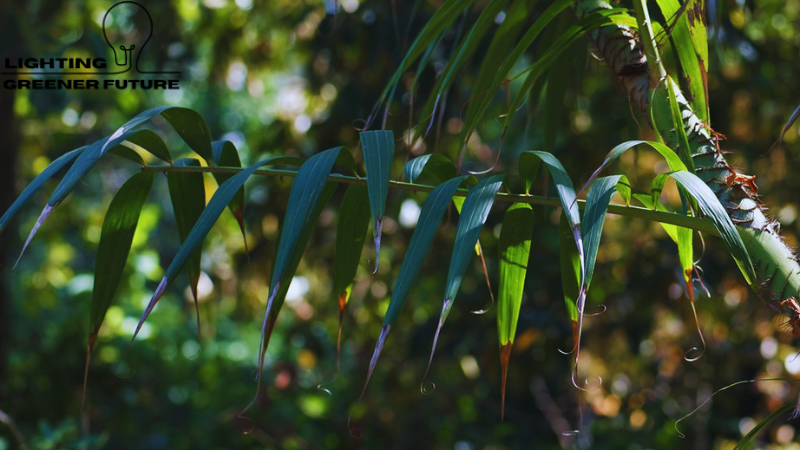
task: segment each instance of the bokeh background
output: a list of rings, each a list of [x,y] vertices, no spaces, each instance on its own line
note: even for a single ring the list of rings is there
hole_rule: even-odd
[[[14,271],[9,270],[54,184],[49,182],[0,237],[3,266],[0,296],[0,409],[13,418],[32,448],[264,449],[383,448],[487,449],[550,448],[644,449],[653,448],[729,449],[762,418],[798,395],[798,381],[749,382],[719,393],[676,431],[675,422],[721,388],[746,379],[800,376],[798,349],[779,317],[750,291],[720,241],[711,237],[696,246],[709,296],[698,294],[697,309],[707,348],[699,361],[686,362],[686,352],[701,345],[683,285],[675,246],[656,223],[609,216],[589,299],[591,312],[608,310],[585,321],[582,376],[591,379],[591,392],[579,393],[570,383],[571,358],[558,352],[570,346],[571,332],[561,293],[556,208],[537,207],[529,275],[509,371],[505,421],[500,421],[500,367],[494,308],[479,316],[469,311],[489,308],[490,298],[478,261],[471,265],[440,341],[429,379],[437,389],[423,396],[420,385],[438,316],[457,218],[454,210],[441,229],[362,401],[357,403],[373,347],[424,195],[390,191],[380,272],[373,276],[374,250],[366,244],[352,299],[344,315],[341,369],[337,372],[336,335],[339,309],[332,289],[333,251],[341,189],[323,214],[293,283],[269,349],[263,396],[242,421],[236,417],[252,398],[260,329],[268,293],[268,277],[291,181],[259,178],[248,183],[246,215],[249,261],[234,218],[225,213],[206,241],[200,290],[201,334],[197,331],[185,275],[167,292],[116,372],[115,368],[143,309],[179,244],[164,177],[159,177],[144,210],[123,281],[103,326],[90,368],[86,415],[79,413],[95,254],[105,210],[115,191],[137,167],[109,155],[48,220]],[[234,141],[246,164],[265,154],[304,156],[340,144],[358,152],[358,131],[415,36],[441,2],[436,0],[308,2],[281,0],[172,0],[144,3],[154,18],[155,32],[141,63],[146,70],[182,70],[181,91],[0,91],[0,200],[5,208],[24,186],[60,154],[104,137],[139,112],[155,106],[178,105],[197,109],[207,120],[214,138]],[[796,243],[799,178],[793,175],[800,151],[796,126],[768,153],[800,100],[800,0],[711,1],[713,34],[709,80],[712,127],[729,137],[724,144],[735,167],[757,176],[760,193],[790,244]],[[559,71],[533,95],[505,139],[498,169],[513,171],[517,153],[528,148],[553,151],[581,186],[615,144],[642,136],[623,92],[583,41],[559,60]],[[111,1],[4,1],[0,5],[0,57],[111,57],[99,26]],[[476,11],[461,16],[422,72],[417,93],[409,94],[414,72],[404,75],[386,123],[398,139],[392,177],[400,179],[404,161],[414,152],[458,153],[463,106],[470,100],[480,57],[469,62],[448,94],[441,118],[423,144],[410,148],[402,138],[413,125],[427,126],[418,109]],[[504,98],[501,93],[467,148],[467,168],[485,168],[499,145]],[[667,169],[653,153],[629,152],[612,170],[626,173],[637,188],[646,191],[654,173]],[[759,437],[759,448],[796,449],[797,423],[784,414]],[[497,278],[497,241],[505,205],[496,205],[481,237],[492,282]],[[120,10],[112,24],[117,35],[134,42],[148,32],[143,17]],[[167,139],[174,155],[191,152],[162,120],[150,125]],[[8,427],[0,424],[0,450],[19,446]],[[553,41],[546,34],[526,58],[530,64]],[[555,26],[568,26],[574,19],[566,13]],[[217,187],[207,176],[207,198]],[[535,2],[537,14],[550,2]]]

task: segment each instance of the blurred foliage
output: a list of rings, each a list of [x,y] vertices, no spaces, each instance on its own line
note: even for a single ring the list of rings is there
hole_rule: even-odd
[[[200,289],[202,336],[195,329],[191,299],[184,275],[161,301],[125,360],[114,370],[142,310],[179,243],[165,178],[159,177],[142,215],[121,289],[105,320],[90,369],[86,417],[79,410],[95,251],[108,200],[135,168],[121,159],[106,158],[44,226],[15,271],[2,272],[12,285],[8,372],[0,375],[0,408],[14,418],[33,448],[306,449],[375,447],[481,449],[550,448],[574,439],[576,448],[619,449],[670,448],[729,449],[762,418],[796,396],[799,384],[785,381],[750,383],[723,392],[679,426],[686,437],[681,439],[673,425],[718,389],[742,379],[800,376],[798,349],[772,312],[750,292],[721,242],[708,238],[700,264],[711,296],[697,299],[700,324],[709,347],[694,364],[683,358],[699,341],[682,284],[676,248],[657,224],[609,215],[589,299],[589,312],[608,310],[585,321],[582,373],[590,385],[587,393],[576,391],[569,380],[571,359],[557,351],[571,346],[569,320],[561,300],[556,209],[535,207],[535,230],[523,305],[509,369],[505,421],[499,421],[500,363],[493,311],[474,316],[491,301],[478,261],[468,270],[429,378],[438,387],[430,396],[419,393],[455,233],[455,211],[446,220],[362,402],[356,403],[383,314],[423,196],[397,190],[389,192],[379,273],[372,277],[374,250],[367,244],[344,322],[341,373],[336,372],[337,301],[332,285],[336,215],[343,188],[324,212],[289,293],[268,353],[264,394],[244,419],[236,417],[255,392],[255,364],[272,260],[291,181],[262,178],[249,183],[245,219],[248,227],[249,261],[235,220],[224,214],[205,244]],[[438,1],[340,1],[335,15],[317,2],[230,0],[147,2],[156,28],[143,66],[151,70],[182,70],[181,91],[17,91],[13,110],[20,129],[19,190],[60,154],[108,134],[137,113],[153,106],[180,105],[196,109],[208,120],[214,138],[234,141],[247,164],[263,154],[309,155],[335,145],[358,146],[358,129],[415,35],[438,5]],[[727,134],[732,163],[757,180],[790,245],[797,241],[800,179],[792,175],[800,150],[797,126],[767,155],[799,100],[800,0],[764,0],[757,2],[711,0],[714,34],[709,77],[711,116],[715,130]],[[544,130],[556,130],[552,149],[578,185],[587,179],[613,145],[640,136],[627,100],[601,62],[594,61],[583,41],[559,61],[564,102],[533,100],[504,140],[500,169],[508,170],[520,151],[549,145]],[[18,29],[5,29],[27,53],[55,57],[81,55],[110,58],[99,24],[108,2],[60,0],[1,4]],[[478,69],[469,64],[447,97],[444,113],[423,145],[412,148],[399,141],[392,175],[399,180],[405,153],[459,150],[460,118]],[[427,126],[427,119],[415,116],[460,34],[458,24],[435,51],[415,97],[400,91],[389,111],[387,127],[402,137],[411,125]],[[490,111],[468,147],[468,170],[487,166],[500,141],[499,107]],[[665,169],[654,154],[630,152],[619,165],[638,189],[646,189],[652,173]],[[794,424],[781,417],[759,439],[768,449],[796,449]],[[496,247],[503,207],[495,207],[481,237],[491,278],[497,277]],[[20,249],[40,209],[30,206],[2,236],[12,249]],[[118,24],[126,36],[142,37],[144,23],[123,16]],[[181,140],[156,123],[175,154],[189,153]],[[0,426],[0,450],[17,446],[11,432]],[[206,176],[207,198],[217,185]],[[348,415],[352,426],[362,439],[348,435]],[[563,435],[580,425],[579,435]],[[537,53],[550,44],[541,39]]]

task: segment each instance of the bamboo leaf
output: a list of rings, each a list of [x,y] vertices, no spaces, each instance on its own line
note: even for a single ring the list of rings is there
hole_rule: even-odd
[[[689,17],[688,10],[682,10],[687,6],[691,6],[692,1],[689,1],[682,6],[678,0],[658,0],[658,4],[664,17],[669,21],[668,26],[671,30],[670,37],[678,56],[686,85],[689,89],[687,93],[691,101],[692,108],[702,122],[708,123],[708,109],[705,86],[707,61],[701,59],[695,48],[694,41],[689,25]],[[707,46],[705,51],[707,60]]]
[[[151,190],[155,176],[155,172],[138,172],[126,181],[120,188],[112,200],[106,213],[101,231],[95,264],[94,285],[92,293],[91,313],[89,327],[89,342],[87,347],[86,368],[84,376],[81,410],[85,399],[88,380],[88,368],[96,338],[107,311],[112,302],[125,267],[142,208]]]
[[[430,174],[441,182],[454,178],[457,174],[457,169],[450,159],[439,153],[433,153],[420,156],[409,161],[405,164],[404,171],[406,180],[410,183],[415,183],[418,179],[426,174]]]
[[[95,264],[94,286],[92,294],[92,304],[89,331],[91,348],[108,309],[112,302],[125,266],[142,208],[147,199],[155,178],[155,172],[138,172],[126,181],[120,188],[112,200],[107,210],[101,231]]]
[[[442,183],[431,192],[424,203],[416,226],[394,285],[391,299],[385,316],[380,335],[371,359],[366,380],[361,396],[365,392],[390,330],[397,320],[411,288],[415,283],[423,264],[426,255],[446,211],[459,185],[466,180],[467,176],[460,176]]]
[[[337,342],[337,362],[340,351],[342,321],[345,307],[348,302],[360,260],[363,246],[370,220],[370,213],[367,186],[354,184],[348,187],[341,204],[338,216],[336,239],[334,269],[334,293],[338,297],[339,315],[339,322]]]
[[[118,156],[133,162],[140,165],[140,166],[144,166],[144,161],[139,153],[132,149],[126,146],[122,145],[117,145],[109,150],[108,153]]]
[[[796,402],[788,402],[758,422],[739,442],[734,448],[734,450],[743,450],[748,448],[758,434],[762,432],[765,428],[780,416],[797,407]]]
[[[382,223],[385,213],[385,207],[387,198],[391,164],[394,152],[394,140],[392,131],[378,130],[376,131],[367,131],[360,133],[360,135],[367,174],[367,182],[372,219],[374,240],[376,251],[375,273],[377,273],[379,266],[382,229]]]
[[[715,227],[724,241],[748,283],[752,285],[757,279],[749,254],[736,228],[720,202],[708,186],[694,174],[683,171],[679,171],[670,174],[697,202],[702,212],[713,221]]]
[[[167,176],[169,192],[178,231],[180,242],[184,243],[203,212],[206,204],[205,186],[202,172],[168,172]],[[189,257],[187,261],[187,272],[189,279],[189,285],[195,305],[198,333],[200,329],[199,311],[197,293],[197,287],[201,273],[202,240],[195,250]],[[193,158],[187,158],[175,162],[175,167],[200,167],[200,162]]]
[[[477,107],[469,107],[465,121],[464,136],[469,136],[476,129],[478,120],[484,116],[495,95],[506,80],[513,68],[543,30],[555,17],[573,4],[575,0],[558,0],[544,11],[518,42],[512,51],[495,72],[491,82],[485,90],[482,86],[475,89],[476,93],[480,93],[482,97]]]
[[[255,171],[266,165],[289,164],[294,164],[297,159],[289,157],[274,157],[257,163],[236,174],[220,185],[205,207],[165,272],[163,277],[147,305],[139,321],[128,346],[132,344],[139,332],[143,324],[169,286],[187,263],[193,254],[199,249],[208,233],[237,192]]]
[[[653,141],[634,140],[627,141],[614,147],[608,154],[601,165],[590,177],[580,192],[586,191],[586,189],[606,167],[616,160],[626,151],[638,145],[648,145],[659,153],[665,159],[671,171],[688,170],[679,157],[673,150],[662,143]]]
[[[233,143],[229,141],[217,141],[212,143],[212,152],[214,165],[225,167],[240,167],[242,166],[238,151]],[[244,241],[245,251],[249,255],[249,250],[247,245],[246,232],[244,221],[244,210],[245,200],[244,185],[237,193],[236,193],[228,207],[238,224]],[[213,175],[218,184],[220,185],[230,178],[233,174],[215,172]]]
[[[498,333],[500,347],[502,371],[501,406],[501,419],[504,414],[505,392],[508,365],[516,331],[529,259],[533,224],[533,211],[530,205],[523,203],[514,203],[505,214],[498,244],[499,254],[499,285],[497,319]]]
[[[282,227],[270,284],[269,297],[262,329],[259,355],[257,380],[261,380],[265,355],[274,325],[305,247],[315,223],[324,206],[333,194],[335,185],[328,183],[328,178],[340,153],[349,151],[341,147],[337,147],[319,153],[311,157],[301,166],[293,183],[289,196],[287,209]]]
[[[446,319],[451,309],[459,289],[467,266],[476,246],[482,228],[487,219],[497,193],[503,183],[504,175],[496,175],[480,181],[475,187],[471,188],[463,204],[456,234],[453,253],[451,257],[446,286],[442,311],[434,338],[428,365],[429,370],[436,348],[439,335]]]
[[[410,67],[442,33],[446,32],[459,15],[459,13],[469,7],[476,0],[452,0],[450,1],[445,1],[426,24],[409,48],[399,66],[379,97],[376,108],[391,98],[394,91],[402,76]],[[372,120],[373,116],[369,118],[368,123]]]
[[[128,136],[126,140],[127,142],[142,148],[162,160],[171,164],[172,160],[169,150],[161,136],[150,130],[144,129],[138,131],[135,133]],[[122,145],[125,145],[124,141]]]
[[[59,157],[49,165],[38,175],[26,187],[19,196],[4,214],[0,218],[0,231],[4,230],[10,221],[28,200],[51,178],[62,169],[74,161],[87,147],[82,147],[71,151]]]
[[[562,212],[560,219],[559,226],[560,266],[562,277],[562,286],[565,303],[572,325],[573,337],[575,343],[578,339],[578,331],[577,327],[579,315],[577,304],[580,285],[581,262],[579,253],[574,243],[574,238],[571,227],[565,216]]]
[[[483,9],[475,22],[454,52],[451,58],[448,59],[447,64],[437,79],[432,91],[432,93],[422,113],[422,117],[435,116],[435,108],[439,101],[450,87],[457,72],[464,65],[497,17],[509,1],[507,0],[492,0]]]
[[[609,202],[615,193],[620,192],[623,198],[629,203],[631,196],[629,180],[623,175],[614,175],[597,179],[592,185],[587,196],[582,227],[582,232],[584,239],[584,249],[586,273],[586,288],[589,288],[592,278]]]

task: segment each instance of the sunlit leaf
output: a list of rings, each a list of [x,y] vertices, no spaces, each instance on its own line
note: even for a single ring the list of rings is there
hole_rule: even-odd
[[[585,209],[583,217],[582,232],[584,240],[584,247],[586,278],[587,291],[591,283],[603,228],[609,203],[615,193],[620,192],[626,203],[630,203],[631,193],[629,181],[624,175],[615,175],[606,177],[598,178],[592,185],[587,196]]]
[[[505,392],[508,365],[512,346],[515,337],[530,253],[531,240],[533,227],[533,211],[530,205],[523,203],[514,203],[505,214],[498,245],[499,253],[499,284],[497,314],[498,335],[500,346],[502,370],[501,418],[504,414]]]

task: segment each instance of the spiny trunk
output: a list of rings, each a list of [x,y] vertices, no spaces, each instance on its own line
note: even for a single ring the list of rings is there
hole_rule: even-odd
[[[753,178],[736,172],[726,161],[718,146],[719,135],[697,117],[686,98],[676,84],[674,91],[682,111],[682,117],[697,175],[711,188],[728,212],[731,219],[736,226],[750,255],[757,277],[751,286],[768,304],[774,305],[796,296],[800,290],[800,268],[796,257],[780,237],[779,224],[764,213],[766,209],[759,200]],[[653,89],[659,88],[659,80],[653,81],[648,67],[646,54],[637,31],[627,26],[606,26],[591,33],[590,38],[597,51],[613,72],[634,105],[651,126],[649,113]],[[579,18],[601,9],[611,9],[609,3],[599,0],[579,0],[574,8]],[[660,129],[664,142],[674,149],[679,148],[675,129],[665,133]],[[655,116],[670,117],[670,110],[653,112]]]

